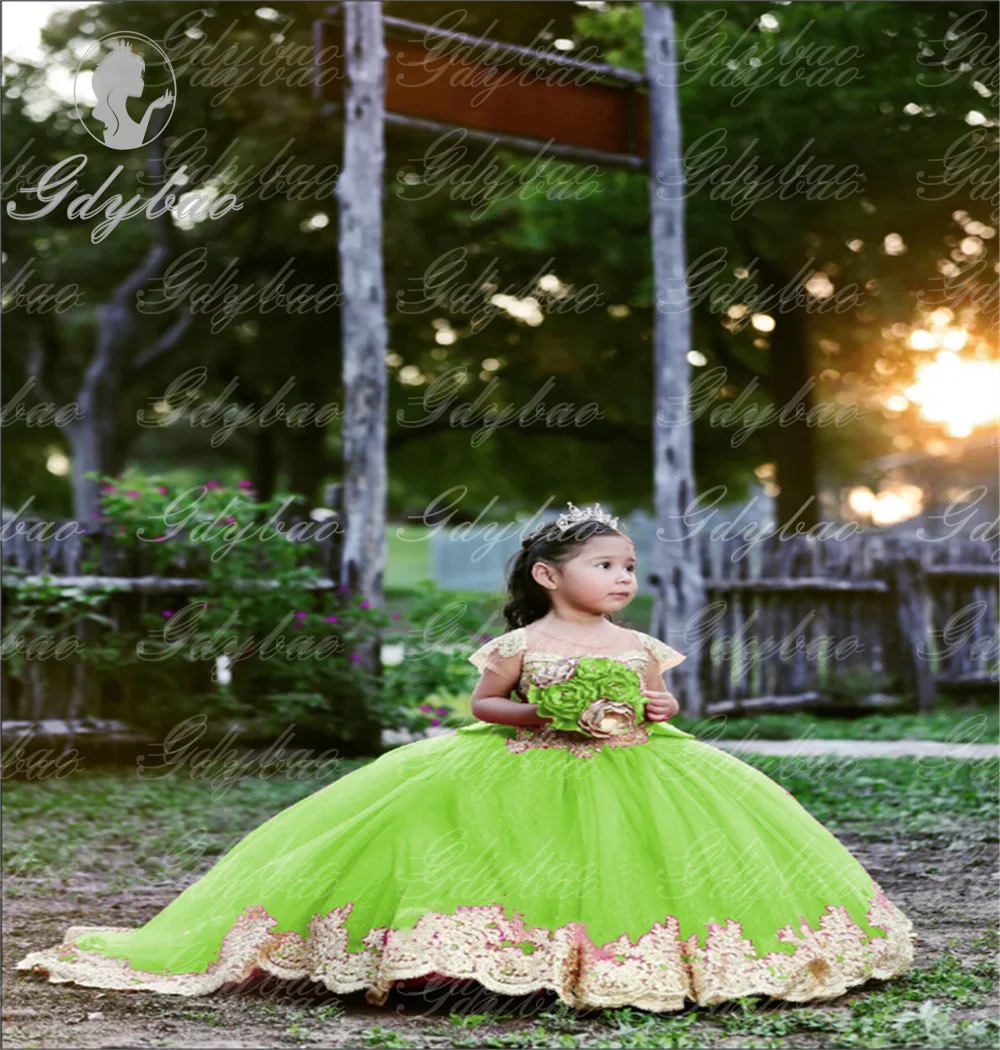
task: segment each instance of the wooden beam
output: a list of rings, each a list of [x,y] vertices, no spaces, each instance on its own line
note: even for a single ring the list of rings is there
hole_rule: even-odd
[[[808,591],[823,592],[855,592],[888,593],[890,589],[886,581],[870,579],[834,579],[819,577],[803,577],[797,578],[706,579],[704,585],[706,590],[714,592],[782,592]]]
[[[398,123],[411,117],[407,126],[437,134],[458,128],[485,133],[485,141],[495,141],[522,152],[538,153],[541,148],[554,155],[642,168],[648,148],[648,117],[643,75],[637,71],[465,34],[399,18],[383,16],[382,25],[389,40],[384,108],[388,121]],[[350,52],[340,41],[342,4],[327,7],[327,17],[316,24],[314,96],[342,108],[342,55]],[[322,54],[334,48],[339,54],[332,60]]]
[[[168,577],[150,575],[137,577],[39,575],[15,576],[5,573],[0,583],[3,589],[15,590],[43,586],[78,589],[87,592],[111,589],[118,592],[150,594],[167,592],[178,593],[199,593],[209,590],[210,580],[194,578]],[[265,578],[235,579],[232,584],[239,589],[272,589],[283,585],[281,581]],[[302,582],[303,589],[323,591],[334,590],[338,585],[337,581],[329,578],[322,578]]]
[[[982,578],[988,579],[1000,577],[1000,568],[997,564],[975,563],[966,564],[959,563],[930,565],[923,566],[926,575],[936,577],[948,577],[952,576]]]

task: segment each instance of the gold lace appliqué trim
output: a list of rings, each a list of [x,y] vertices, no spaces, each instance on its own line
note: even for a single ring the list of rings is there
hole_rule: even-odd
[[[481,672],[485,671],[488,665],[490,656],[496,654],[504,658],[518,654],[525,649],[525,628],[517,628],[492,639],[473,652],[469,657],[469,661]]]
[[[776,936],[795,950],[759,955],[736,921],[709,925],[704,948],[694,934],[681,940],[677,918],[668,916],[633,943],[626,935],[600,946],[592,944],[584,923],[574,922],[554,930],[526,926],[520,913],[509,919],[502,904],[458,907],[453,914],[428,912],[410,929],[375,928],[366,933],[361,950],[349,952],[346,924],[352,903],[312,918],[306,938],[293,931],[272,932],[278,921],[259,905],[246,908],[223,940],[218,957],[204,972],[165,974],[132,969],[126,961],[76,947],[72,940],[88,931],[121,927],[70,927],[65,943],[29,955],[16,964],[18,970],[39,970],[52,984],[73,981],[85,986],[192,996],[211,993],[227,982],[242,982],[259,970],[286,979],[309,978],[340,994],[365,989],[368,1002],[383,1005],[394,982],[431,975],[476,981],[498,994],[521,995],[549,989],[570,1006],[581,1008],[632,1006],[657,1012],[683,1010],[686,998],[705,1006],[746,995],[761,994],[796,1002],[835,997],[872,978],[887,979],[906,971],[914,956],[912,922],[874,885],[867,922],[885,931],[885,936],[869,938],[843,906],[830,905],[813,930],[801,915],[799,926],[781,927]]]
[[[504,743],[510,751],[517,753],[536,748],[556,748],[568,750],[578,758],[590,758],[599,753],[603,747],[625,747],[648,742],[648,729],[644,723],[629,732],[608,738],[594,738],[582,732],[557,730],[544,727],[526,726],[518,726],[516,736],[507,738]]]

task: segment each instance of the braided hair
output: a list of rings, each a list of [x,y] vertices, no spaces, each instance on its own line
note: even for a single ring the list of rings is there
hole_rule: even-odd
[[[586,541],[594,537],[609,535],[624,535],[623,531],[604,522],[593,519],[571,525],[561,530],[554,522],[544,523],[522,539],[521,547],[509,560],[506,571],[507,590],[509,599],[502,610],[508,631],[526,626],[547,614],[551,608],[550,593],[532,577],[531,568],[539,561],[560,565],[570,559]],[[611,621],[610,613],[604,616]]]

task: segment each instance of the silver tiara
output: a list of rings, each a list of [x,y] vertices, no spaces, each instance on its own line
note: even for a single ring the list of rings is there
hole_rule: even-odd
[[[555,521],[559,530],[564,530],[576,524],[586,521],[595,520],[609,525],[614,528],[619,528],[619,519],[601,510],[598,502],[582,509],[575,507],[573,503],[568,502],[569,512],[563,514]]]

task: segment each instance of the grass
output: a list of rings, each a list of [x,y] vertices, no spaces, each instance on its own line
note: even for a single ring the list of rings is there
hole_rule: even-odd
[[[924,715],[913,712],[884,712],[863,714],[855,718],[826,716],[812,712],[766,713],[742,717],[730,716],[699,720],[677,716],[673,721],[678,727],[699,735],[699,730],[707,736],[710,725],[712,738],[727,739],[755,738],[765,740],[791,740],[795,739],[910,740],[945,741],[957,744],[982,744],[1000,742],[1000,712],[994,700],[987,707],[970,699],[942,696],[932,713]]]

